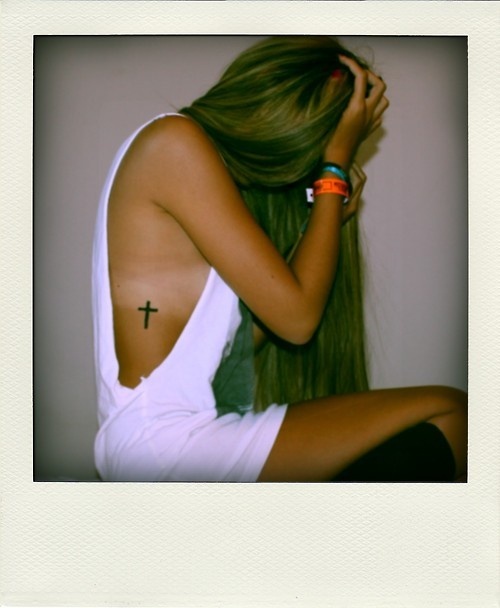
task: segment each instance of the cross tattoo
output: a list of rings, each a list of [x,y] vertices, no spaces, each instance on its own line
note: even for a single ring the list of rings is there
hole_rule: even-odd
[[[148,300],[145,307],[139,307],[138,310],[140,311],[144,311],[145,313],[144,325],[144,329],[148,329],[149,315],[152,312],[158,312],[158,309],[150,307],[150,301]]]

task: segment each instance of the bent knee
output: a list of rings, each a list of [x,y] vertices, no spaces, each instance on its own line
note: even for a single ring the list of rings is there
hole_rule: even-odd
[[[462,390],[453,387],[445,386],[432,386],[427,389],[431,391],[432,398],[438,402],[445,411],[467,413],[468,396],[467,393]]]
[[[456,477],[465,474],[467,463],[467,434],[468,423],[467,404],[468,398],[467,393],[458,389],[447,387],[432,387],[435,392],[435,396],[439,401],[439,407],[442,412],[428,420],[439,428],[442,432],[447,440],[453,453],[456,465]]]
[[[468,423],[468,411],[467,409],[468,397],[467,393],[458,389],[446,386],[432,386],[425,387],[427,403],[434,412],[427,420],[433,423],[448,435],[448,433],[457,431],[460,436],[466,434]]]

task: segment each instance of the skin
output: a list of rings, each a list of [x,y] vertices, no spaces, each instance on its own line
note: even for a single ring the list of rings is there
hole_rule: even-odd
[[[108,221],[109,256],[116,350],[120,384],[133,388],[169,355],[193,311],[205,285],[211,265],[246,304],[264,326],[283,339],[296,344],[308,342],[320,321],[335,275],[339,249],[340,228],[357,210],[366,177],[352,162],[361,141],[380,126],[387,105],[384,82],[346,57],[340,59],[355,75],[354,92],[345,113],[325,149],[323,160],[339,164],[351,172],[355,188],[349,204],[343,206],[339,195],[323,194],[316,199],[307,229],[290,259],[285,261],[250,214],[215,147],[197,124],[184,117],[169,116],[151,123],[138,135],[120,165],[110,197]],[[393,435],[419,422],[429,421],[442,429],[455,455],[457,476],[465,472],[466,452],[466,394],[444,387],[422,387],[325,398],[291,405],[259,480],[264,481],[327,481],[360,456]],[[138,311],[148,300],[157,311],[150,314],[147,330],[144,324],[144,312]]]

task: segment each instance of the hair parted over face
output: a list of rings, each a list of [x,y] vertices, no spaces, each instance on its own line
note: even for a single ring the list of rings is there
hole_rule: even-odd
[[[353,58],[362,65],[367,65],[331,37],[321,36],[270,37],[243,52],[226,70],[217,84],[190,106],[180,111],[198,123],[210,138],[221,155],[251,213],[284,257],[292,248],[308,214],[305,189],[316,178],[324,149],[352,95],[355,78],[338,60],[339,54]],[[263,410],[271,403],[292,403],[306,399],[368,390],[365,349],[362,260],[359,246],[357,217],[353,218],[343,226],[338,266],[333,287],[320,325],[313,338],[306,346],[292,346],[271,335],[255,357],[256,385],[254,409]]]
[[[200,124],[215,143],[237,183],[243,186],[280,187],[300,181],[313,172],[321,159],[323,150],[347,105],[353,90],[353,77],[338,60],[339,53],[351,57],[364,64],[333,38],[324,36],[286,36],[266,39],[242,53],[226,70],[217,84],[188,108],[181,110]],[[331,78],[334,70],[341,70],[341,77]]]

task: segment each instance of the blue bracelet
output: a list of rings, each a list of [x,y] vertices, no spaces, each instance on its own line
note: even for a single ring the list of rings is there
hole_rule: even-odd
[[[338,176],[341,180],[346,182],[350,185],[350,180],[348,174],[338,165],[331,163],[327,163],[322,166],[321,172],[328,172]]]

